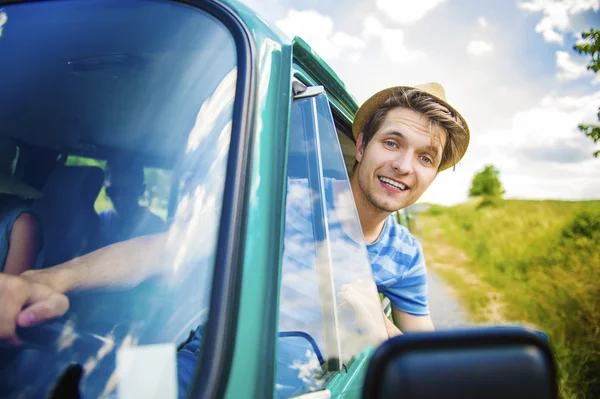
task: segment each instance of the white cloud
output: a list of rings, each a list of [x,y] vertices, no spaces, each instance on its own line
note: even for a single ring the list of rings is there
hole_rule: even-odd
[[[385,27],[376,17],[370,16],[363,21],[363,30],[360,36],[366,41],[376,39],[380,39],[382,51],[393,61],[397,63],[406,63],[426,58],[426,54],[422,51],[418,50],[414,50],[407,48],[404,42],[404,31],[400,29],[390,29]]]
[[[4,11],[0,9],[0,37],[2,36],[3,28],[8,19],[7,15]]]
[[[562,51],[557,51],[556,54],[557,78],[562,81],[575,80],[587,75],[591,75],[593,73],[587,69],[587,63],[578,63],[572,60],[571,56],[569,53]]]
[[[541,192],[545,196],[556,198],[580,198],[584,190],[595,185],[596,189],[586,194],[600,195],[600,188],[597,184],[600,178],[599,160],[592,158],[594,144],[576,129],[578,124],[592,122],[596,119],[597,107],[600,102],[600,91],[586,96],[561,96],[550,94],[543,98],[536,107],[514,114],[511,128],[490,132],[485,135],[485,144],[479,150],[486,154],[486,160],[494,160],[505,175],[508,196],[521,197],[539,197]]]
[[[517,3],[519,8],[527,11],[536,12],[542,12],[543,16],[539,23],[535,26],[535,31],[542,34],[546,42],[554,42],[562,45],[564,42],[564,33],[572,30],[570,18],[574,15],[583,12],[591,10],[598,11],[600,8],[600,0],[531,0]]]
[[[467,52],[470,54],[475,55],[480,55],[488,53],[490,53],[493,51],[493,47],[490,43],[480,40],[472,40],[469,44],[467,48]]]
[[[425,0],[413,1],[391,0],[376,0],[376,8],[381,11],[391,19],[396,22],[404,24],[408,24],[413,23],[421,19],[429,12],[439,5],[447,1],[448,0]]]
[[[487,20],[483,17],[479,17],[477,20],[478,23],[480,27],[485,28],[489,25],[488,24]]]
[[[305,40],[323,59],[329,60],[345,54],[352,60],[357,60],[361,51],[367,44],[359,37],[354,36],[341,32],[335,31],[333,20],[328,16],[323,15],[314,10],[310,10],[298,11],[290,8],[285,18],[277,21],[276,24],[284,33],[291,37],[298,36]]]
[[[365,42],[359,38],[342,32],[335,32],[331,38],[332,43],[338,46],[346,49],[359,50],[365,47]]]
[[[584,96],[559,96],[553,93],[547,95],[533,107],[513,114],[506,129],[484,129],[473,131],[470,147],[465,157],[454,172],[448,171],[442,172],[421,198],[421,202],[432,202],[450,205],[466,200],[468,191],[473,175],[487,164],[494,164],[501,172],[501,179],[506,190],[506,196],[510,198],[522,198],[587,199],[600,197],[600,160],[591,155],[599,147],[577,130],[577,125],[581,123],[597,123],[597,108],[600,101],[600,90],[592,94]]]

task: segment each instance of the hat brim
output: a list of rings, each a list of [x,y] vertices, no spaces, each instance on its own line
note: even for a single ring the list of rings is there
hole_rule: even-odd
[[[24,183],[18,179],[12,176],[6,175],[0,175],[0,194],[4,194],[15,195],[22,198],[27,199],[38,199],[43,197],[43,193],[28,185]]]
[[[446,101],[428,92],[413,86],[396,86],[381,90],[373,95],[362,104],[355,116],[352,128],[354,139],[356,140],[367,124],[393,93],[409,89],[415,89],[447,108],[448,110],[459,118],[467,133],[467,135],[470,135],[468,124],[462,115]]]

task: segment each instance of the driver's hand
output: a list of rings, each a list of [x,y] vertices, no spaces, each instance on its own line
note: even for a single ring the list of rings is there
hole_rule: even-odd
[[[16,276],[0,273],[0,341],[17,346],[20,342],[16,334],[16,327],[29,327],[63,315],[69,309],[69,302],[67,297],[44,284],[39,283],[22,276]]]

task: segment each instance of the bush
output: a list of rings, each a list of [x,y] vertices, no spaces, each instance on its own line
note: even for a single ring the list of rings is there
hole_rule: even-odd
[[[439,205],[433,204],[431,205],[430,205],[426,212],[428,214],[432,216],[437,216],[442,214],[443,212],[443,207]]]
[[[562,236],[567,239],[575,239],[581,237],[598,240],[600,237],[600,212],[598,211],[583,210],[576,214],[572,221],[563,229]]]
[[[499,205],[502,201],[501,197],[489,196],[484,196],[481,200],[477,206],[478,210],[479,208],[490,207],[495,207]]]
[[[473,176],[471,188],[469,190],[469,196],[471,197],[475,196],[494,197],[500,197],[505,193],[499,178],[499,170],[493,165],[486,165],[483,170]]]

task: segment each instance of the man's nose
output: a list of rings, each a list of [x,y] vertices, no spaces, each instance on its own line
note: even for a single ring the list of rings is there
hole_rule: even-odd
[[[412,154],[413,153],[405,152],[401,154],[396,158],[395,158],[392,164],[393,168],[401,174],[404,175],[412,174],[414,171],[414,166],[413,162],[414,160]]]

